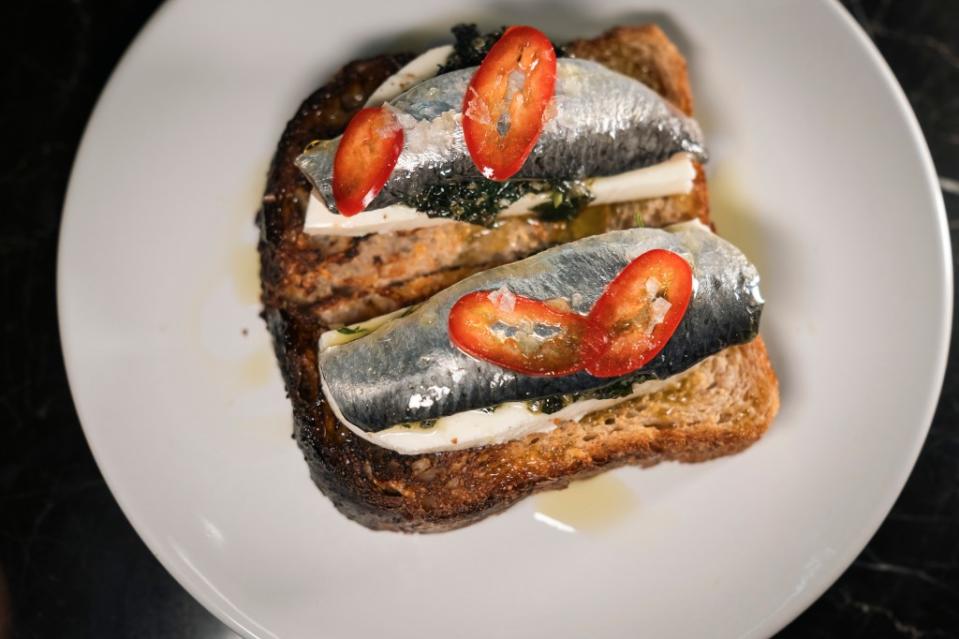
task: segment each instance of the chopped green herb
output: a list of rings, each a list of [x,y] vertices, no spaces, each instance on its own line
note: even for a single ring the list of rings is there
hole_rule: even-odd
[[[485,57],[489,50],[502,35],[505,30],[505,26],[494,32],[482,34],[476,24],[456,24],[452,29],[454,40],[454,49],[448,58],[445,64],[440,67],[439,74],[479,65]]]
[[[530,183],[512,182],[500,182],[479,178],[471,181],[449,181],[426,186],[421,192],[408,194],[404,199],[404,203],[432,217],[444,217],[489,227],[493,225],[498,212],[523,195],[530,191]]]
[[[634,219],[634,228],[645,228],[645,222],[643,216],[642,211],[636,211]]]
[[[589,393],[589,398],[602,399],[610,399],[624,397],[632,393],[634,380],[629,378],[618,380],[610,385],[597,389]]]
[[[535,413],[552,414],[557,412],[572,403],[574,399],[572,395],[558,395],[527,401],[526,403],[529,410]]]
[[[432,217],[444,217],[488,227],[493,225],[499,212],[526,194],[551,192],[551,200],[533,208],[544,220],[554,221],[572,218],[591,202],[594,196],[583,182],[565,180],[554,182],[539,180],[523,180],[499,182],[482,178],[468,181],[452,181],[428,185],[421,192],[407,194],[403,203]]]
[[[570,219],[587,207],[594,197],[585,183],[578,181],[568,181],[564,180],[552,184],[551,200],[538,205],[532,208],[535,212],[539,213],[541,218],[549,221],[566,220]]]
[[[423,429],[428,429],[434,427],[438,419],[427,419],[425,420],[410,422],[406,422],[398,424],[398,426],[408,429],[418,428]]]
[[[344,335],[361,335],[370,332],[369,329],[362,327],[355,327],[345,326],[338,329],[337,328],[337,332]]]
[[[618,380],[607,386],[594,390],[581,393],[551,396],[526,401],[527,408],[533,413],[553,414],[575,402],[588,399],[610,399],[624,397],[632,393],[633,383],[644,380],[627,378]]]
[[[476,24],[464,24],[456,24],[451,30],[454,37],[454,50],[448,58],[445,64],[440,67],[438,74],[480,65],[492,46],[501,38],[506,27],[487,33],[481,33]],[[558,47],[554,44],[557,57],[569,57],[562,47]]]

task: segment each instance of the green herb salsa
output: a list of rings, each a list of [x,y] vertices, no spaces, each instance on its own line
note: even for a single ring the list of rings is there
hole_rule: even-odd
[[[570,219],[583,210],[594,198],[585,182],[563,180],[554,182],[534,180],[498,182],[482,178],[477,179],[463,182],[452,181],[428,186],[424,192],[408,196],[403,203],[432,217],[442,217],[489,227],[493,225],[499,212],[523,196],[532,193],[550,193],[549,200],[532,208],[540,217],[552,221]]]

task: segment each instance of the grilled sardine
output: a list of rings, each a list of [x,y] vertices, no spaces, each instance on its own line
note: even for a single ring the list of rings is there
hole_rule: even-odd
[[[459,185],[495,202],[485,204],[501,210],[523,194],[563,182],[580,182],[588,189],[588,179],[616,175],[662,162],[683,151],[703,163],[707,157],[701,131],[697,123],[640,82],[588,60],[563,58],[558,61],[554,101],[542,133],[522,168],[505,184],[486,180],[474,165],[464,141],[461,112],[463,97],[476,67],[454,71],[426,80],[388,102],[404,131],[405,144],[388,182],[367,207],[371,210],[402,203],[435,216],[461,217],[450,207],[430,206],[437,199],[449,203],[449,191]],[[338,212],[332,193],[333,161],[340,138],[314,143],[295,162],[310,180],[331,211]],[[456,195],[457,201],[469,196],[469,191]],[[528,188],[515,188],[524,183]]]
[[[699,222],[688,222],[663,229],[634,229],[607,233],[552,248],[527,259],[476,274],[443,291],[416,308],[391,318],[354,341],[331,346],[321,341],[319,365],[325,397],[344,420],[363,431],[376,432],[402,423],[425,422],[465,411],[492,407],[503,403],[593,393],[626,383],[671,377],[728,346],[749,341],[757,334],[762,307],[757,270],[736,247],[715,235]],[[524,375],[469,356],[452,344],[447,329],[450,308],[463,296],[474,291],[507,289],[515,294],[538,300],[566,300],[573,311],[586,314],[613,278],[636,257],[654,248],[672,250],[690,263],[693,271],[693,296],[683,319],[664,349],[644,367],[620,378],[596,378],[584,372],[552,377]]]

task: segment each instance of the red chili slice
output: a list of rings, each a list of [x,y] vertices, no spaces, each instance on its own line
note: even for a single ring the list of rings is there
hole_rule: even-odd
[[[655,249],[638,256],[609,284],[590,312],[587,319],[588,329],[582,344],[581,357],[587,372],[596,377],[614,377],[624,375],[642,367],[657,355],[673,335],[689,304],[692,293],[692,271],[687,261],[672,251]]]
[[[334,158],[332,189],[337,209],[343,216],[352,216],[364,210],[380,191],[388,179],[396,163],[403,146],[404,134],[394,114],[384,107],[363,108],[350,121],[342,137]]]
[[[556,57],[553,45],[543,33],[529,26],[513,26],[508,28],[487,54],[471,81],[464,97],[462,125],[467,146],[474,163],[484,176],[493,180],[506,180],[520,169],[534,146],[544,126],[544,114],[554,94],[556,73]]]
[[[581,370],[583,366],[579,359],[580,344],[586,328],[586,317],[574,313],[558,310],[547,303],[499,291],[477,291],[466,295],[456,302],[450,312],[448,324],[449,334],[454,345],[469,354],[507,369],[530,375],[552,376],[569,374]]]

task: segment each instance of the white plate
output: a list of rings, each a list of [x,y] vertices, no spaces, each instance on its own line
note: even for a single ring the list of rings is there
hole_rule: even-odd
[[[62,338],[71,387],[91,447],[121,507],[154,553],[185,587],[231,627],[254,637],[478,637],[763,636],[783,626],[819,595],[853,559],[884,518],[914,463],[932,416],[944,370],[952,302],[950,256],[943,209],[926,146],[903,94],[871,44],[839,6],[817,2],[679,2],[604,0],[586,11],[571,6],[425,0],[330,4],[307,0],[267,3],[177,0],[162,8],[127,53],[96,108],[77,158],[64,214],[58,271]],[[610,25],[655,20],[664,25],[688,56],[699,116],[712,146],[711,193],[718,227],[758,262],[767,300],[763,331],[782,382],[782,412],[767,436],[744,454],[702,465],[623,470],[562,497],[532,499],[466,530],[435,536],[374,533],[342,518],[312,484],[291,435],[290,411],[258,312],[253,217],[277,137],[301,100],[347,59],[439,39],[447,24],[478,17],[488,26],[533,22],[559,38],[593,34]],[[585,514],[569,502],[578,494],[604,512]]]

